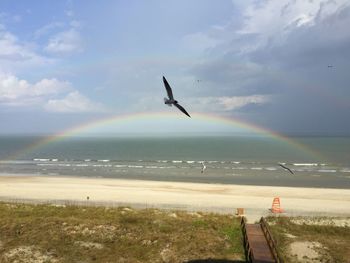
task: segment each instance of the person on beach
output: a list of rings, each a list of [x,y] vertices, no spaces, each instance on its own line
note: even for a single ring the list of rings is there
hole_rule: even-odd
[[[204,173],[204,171],[206,168],[205,163],[204,165],[204,161],[200,163],[202,163],[202,168],[201,173]]]

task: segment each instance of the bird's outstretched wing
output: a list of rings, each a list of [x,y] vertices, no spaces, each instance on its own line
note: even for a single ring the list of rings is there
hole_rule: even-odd
[[[294,173],[291,169],[287,167],[282,164],[279,164],[279,166],[280,166],[286,170],[288,170],[291,174],[295,174]]]
[[[177,103],[174,103],[174,107],[175,106],[181,111],[189,117],[191,117],[183,107]]]
[[[171,87],[170,86],[164,76],[163,75],[163,79],[164,85],[166,89],[169,99],[172,100],[174,99]]]

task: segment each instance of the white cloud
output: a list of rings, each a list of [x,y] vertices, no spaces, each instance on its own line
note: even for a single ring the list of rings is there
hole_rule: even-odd
[[[245,18],[241,29],[236,32],[243,35],[256,35],[257,37],[256,41],[258,42],[245,49],[250,51],[263,45],[283,42],[288,34],[298,27],[308,27],[313,26],[318,22],[334,14],[347,5],[349,5],[349,1],[345,0],[335,0],[331,1],[325,0],[306,1],[302,0],[282,0],[278,1],[268,1],[261,3],[256,3],[247,7],[243,14]]]
[[[48,97],[51,97],[58,94],[71,90],[71,86],[69,82],[61,81],[54,78],[52,79],[43,79],[33,84],[32,84],[25,80],[17,78],[15,75],[9,74],[0,73],[0,104],[3,104],[13,106],[19,106],[38,105]]]
[[[283,45],[288,39],[289,35],[293,33],[298,29],[309,28],[314,26],[325,20],[331,16],[336,14],[350,5],[349,0],[315,0],[311,1],[299,0],[260,1],[249,0],[245,1],[232,1],[235,8],[242,14],[241,21],[237,18],[233,18],[223,25],[214,25],[210,27],[205,31],[185,36],[182,41],[184,46],[192,50],[204,51],[210,49],[218,54],[225,52],[233,52],[237,54],[248,54],[266,46],[276,46]]]
[[[69,29],[69,30],[57,33],[57,34],[50,38],[48,44],[45,48],[46,51],[50,53],[56,53],[64,54],[77,52],[81,52],[83,50],[82,43],[82,39],[80,33],[74,28]]]
[[[49,33],[51,31],[57,28],[60,28],[64,26],[65,25],[61,22],[52,22],[36,30],[34,34],[35,38],[38,38]]]
[[[73,17],[74,16],[74,12],[71,10],[66,10],[65,13],[68,17]]]
[[[196,111],[217,112],[226,112],[236,110],[248,105],[260,105],[268,103],[270,101],[270,97],[266,95],[251,95],[249,96],[234,96],[228,97],[230,96],[214,97],[201,97],[194,99],[188,100],[184,102],[187,103]]]
[[[17,23],[21,22],[22,18],[20,15],[14,15],[13,17],[13,21]]]
[[[17,15],[14,15],[10,13],[5,12],[1,12],[0,14],[0,18],[2,22],[13,23],[18,23],[22,21],[22,17],[21,16],[16,14]]]
[[[218,98],[219,104],[223,105],[224,109],[227,111],[229,111],[243,107],[250,104],[264,104],[268,102],[269,102],[269,97],[264,95],[252,95],[250,96],[244,96],[226,97],[222,97]]]
[[[12,74],[8,74],[0,73],[0,106],[3,105],[13,107],[19,107],[26,108],[30,107],[35,108],[43,108],[47,111],[52,112],[100,112],[105,110],[100,104],[95,103],[72,88],[72,84],[66,81],[61,81],[54,78],[50,79],[43,79],[35,83],[30,83],[26,80],[20,79]]]
[[[12,67],[17,67],[34,66],[43,65],[49,63],[51,60],[37,54],[28,46],[21,44],[17,37],[11,33],[7,31],[5,27],[0,24],[0,68],[6,68],[7,70]]]
[[[54,112],[67,113],[90,112],[94,112],[103,111],[102,107],[96,103],[93,102],[86,97],[82,95],[77,91],[70,92],[65,98],[61,99],[52,99],[48,101],[44,107],[47,111]]]

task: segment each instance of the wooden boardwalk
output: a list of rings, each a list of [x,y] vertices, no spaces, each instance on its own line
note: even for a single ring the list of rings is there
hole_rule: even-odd
[[[281,263],[282,261],[278,255],[275,243],[269,230],[266,222],[263,217],[258,224],[247,224],[245,219],[243,216],[241,223],[243,233],[244,237],[244,244],[246,253],[246,257],[249,262],[258,263]]]

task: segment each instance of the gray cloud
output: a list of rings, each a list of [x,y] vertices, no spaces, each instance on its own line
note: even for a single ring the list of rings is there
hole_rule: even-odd
[[[226,25],[226,34],[232,35],[229,40],[213,48],[211,53],[189,71],[196,78],[201,79],[207,83],[204,93],[219,96],[225,95],[234,96],[270,95],[271,99],[265,106],[251,104],[233,111],[233,115],[243,115],[246,119],[265,126],[282,131],[333,133],[350,131],[350,122],[345,121],[350,115],[350,91],[348,87],[350,77],[347,72],[350,67],[350,32],[348,28],[350,21],[350,5],[344,1],[315,1],[308,3],[301,1],[281,1],[281,3],[273,2],[265,2],[258,6],[249,6],[246,10],[246,18],[239,29]],[[275,15],[281,13],[280,17]]]

